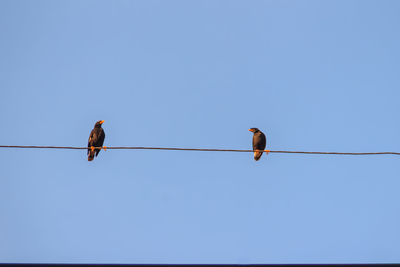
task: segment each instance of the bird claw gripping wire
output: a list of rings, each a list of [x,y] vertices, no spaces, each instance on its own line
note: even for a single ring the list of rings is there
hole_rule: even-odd
[[[106,151],[107,149],[107,147],[105,146],[103,146],[103,150]]]
[[[267,153],[265,154],[270,154],[268,153],[272,151],[268,150],[265,150],[263,151]]]
[[[91,146],[91,151],[93,152],[95,148],[93,147],[95,146]]]

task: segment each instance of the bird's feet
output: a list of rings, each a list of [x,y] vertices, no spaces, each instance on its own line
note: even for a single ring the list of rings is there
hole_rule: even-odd
[[[106,151],[107,149],[107,147],[105,146],[103,146],[103,150]]]
[[[269,154],[270,150],[264,150],[267,155]]]
[[[91,146],[91,151],[93,152],[95,148],[93,147],[95,146]]]

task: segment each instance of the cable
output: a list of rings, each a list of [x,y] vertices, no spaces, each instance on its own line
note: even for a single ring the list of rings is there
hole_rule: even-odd
[[[116,149],[120,150],[124,149],[133,150],[168,150],[191,151],[197,151],[220,152],[255,152],[252,150],[224,149],[218,149],[196,148],[179,148],[157,147],[128,147],[96,147],[94,148],[109,150]],[[399,155],[400,157],[400,152],[321,152],[299,151],[294,151],[272,150],[264,150],[264,152],[271,153],[279,153],[302,154],[312,154],[335,155]],[[20,146],[4,145],[0,145],[0,148],[23,148],[46,149],[78,149],[85,150],[91,148],[85,147],[58,146]]]

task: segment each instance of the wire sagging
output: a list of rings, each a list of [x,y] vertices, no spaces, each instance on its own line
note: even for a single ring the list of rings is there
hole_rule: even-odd
[[[220,149],[198,148],[180,148],[158,147],[139,147],[117,146],[115,147],[95,147],[95,149],[114,150],[112,149],[119,150],[167,150],[190,151],[194,151],[217,152],[254,152],[253,150],[231,149]],[[309,154],[332,155],[400,155],[400,152],[322,152],[300,151],[295,151],[273,150],[263,150],[264,152],[269,153],[278,153],[301,154]],[[90,149],[90,147],[83,147],[61,146],[43,146],[9,145],[0,145],[0,148],[21,148],[44,149],[77,149],[83,150]]]

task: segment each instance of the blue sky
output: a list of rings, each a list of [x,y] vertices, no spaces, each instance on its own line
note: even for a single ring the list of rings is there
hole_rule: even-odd
[[[1,0],[0,5],[0,116],[1,120],[0,143],[4,145],[36,145],[85,146],[91,129],[96,121],[103,119],[107,146],[148,146],[251,149],[252,135],[247,128],[258,127],[267,135],[267,148],[274,150],[340,151],[349,152],[400,151],[399,97],[400,41],[400,1],[170,1],[17,1]],[[86,151],[0,149],[0,262],[65,263],[385,263],[400,262],[400,194],[400,159],[396,156],[325,156],[276,154],[264,155],[258,163],[247,153],[117,150],[102,151],[93,162],[87,162]]]

